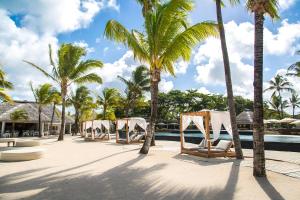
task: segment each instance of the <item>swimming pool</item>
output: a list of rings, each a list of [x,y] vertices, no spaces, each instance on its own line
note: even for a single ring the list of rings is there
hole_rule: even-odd
[[[264,145],[266,150],[288,151],[299,152],[300,152],[300,136],[282,135],[265,135],[265,141]],[[157,140],[161,140],[180,141],[180,135],[179,133],[165,132],[156,132],[155,137]],[[199,144],[203,138],[203,134],[199,132],[197,133],[185,133],[185,141],[191,143]],[[242,148],[251,149],[253,148],[253,139],[252,135],[240,135],[241,142]],[[231,137],[227,134],[221,134],[219,139],[231,139]]]
[[[266,135],[264,136],[265,142],[271,142],[290,143],[299,143],[300,145],[300,136],[284,135]],[[176,137],[180,137],[180,134],[178,133],[166,132],[156,132],[155,136],[163,136]],[[185,133],[185,137],[199,138],[203,138],[204,137],[202,133],[200,132],[196,132],[198,133]],[[240,135],[241,142],[242,141],[253,141],[253,136],[251,135]],[[230,139],[231,137],[229,135],[225,134],[221,134],[220,137],[220,139]],[[211,133],[211,138],[213,137]]]

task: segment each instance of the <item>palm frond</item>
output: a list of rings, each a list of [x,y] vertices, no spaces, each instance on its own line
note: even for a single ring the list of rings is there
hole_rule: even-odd
[[[50,74],[40,67],[33,63],[25,60],[23,60],[24,62],[30,65],[35,68],[41,72],[46,76],[50,78],[56,82],[57,82],[57,79],[56,79]]]
[[[94,73],[90,73],[88,74],[75,79],[73,82],[78,84],[89,83],[97,83],[102,84],[102,78],[96,74]]]
[[[144,49],[140,42],[139,43],[140,39],[141,38],[137,39],[138,37],[134,35],[138,32],[136,31],[132,31],[131,33],[124,27],[118,22],[114,20],[111,20],[107,22],[104,33],[107,38],[124,44],[125,45],[129,48],[133,50],[135,57],[141,61],[147,61],[149,58],[146,49]],[[140,32],[138,35],[141,36]]]

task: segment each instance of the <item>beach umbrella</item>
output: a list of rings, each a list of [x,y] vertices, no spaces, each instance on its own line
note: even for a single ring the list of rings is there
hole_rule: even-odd
[[[299,125],[300,125],[300,120],[296,120],[296,121],[290,123],[290,124]]]
[[[280,120],[274,119],[267,119],[269,120],[264,120],[264,123],[280,123]]]
[[[296,121],[296,119],[290,118],[285,118],[281,120],[280,119],[280,123],[290,123]]]

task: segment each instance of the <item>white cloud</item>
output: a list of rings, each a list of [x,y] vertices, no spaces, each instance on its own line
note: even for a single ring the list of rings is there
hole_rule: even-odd
[[[281,10],[285,10],[289,8],[294,4],[296,0],[279,0],[278,3],[279,3],[279,7]]]
[[[159,91],[165,93],[167,93],[173,89],[174,85],[172,81],[168,81],[164,79],[162,79],[159,84]]]
[[[197,90],[199,93],[206,94],[211,94],[211,92],[205,87],[201,87]]]
[[[103,50],[103,53],[106,54],[106,53],[109,49],[109,47],[105,47]]]
[[[117,76],[128,76],[128,74],[132,72],[139,64],[135,61],[134,62],[133,52],[131,51],[127,51],[120,59],[112,63],[105,63],[103,67],[104,68],[98,69],[95,72],[99,74],[103,79],[104,82],[112,82],[117,80],[118,79]]]
[[[243,96],[249,98],[253,98],[253,88],[252,84],[253,80],[253,66],[246,63],[253,63],[253,43],[254,29],[253,23],[245,22],[237,25],[233,20],[225,25],[228,50],[230,59],[231,73],[233,84],[234,94]],[[197,74],[195,77],[195,81],[208,85],[218,85],[225,86],[223,61],[221,52],[220,41],[214,38],[210,38],[202,45],[196,51],[193,61],[196,66]],[[289,24],[287,20],[283,20],[282,25],[278,28],[278,32],[274,34],[267,29],[265,29],[265,41],[264,45],[265,51],[265,55],[280,55],[293,54],[296,41],[300,39],[300,23],[293,24]]]
[[[109,7],[110,7],[118,11],[119,11],[120,7],[117,3],[117,1],[115,0],[108,0],[107,4],[108,6]]]
[[[0,7],[10,10],[14,14],[25,14],[21,20],[21,25],[31,29],[38,33],[51,34],[73,31],[80,28],[86,28],[92,21],[95,15],[102,9],[109,7],[114,9],[118,8],[115,2],[111,0],[100,0],[102,1],[94,0],[56,0],[46,1],[42,0],[28,1],[16,1],[12,0],[10,1],[6,1],[1,3]]]
[[[110,3],[106,0],[58,0],[46,1],[42,0],[30,1],[16,1],[13,0],[0,2],[0,17],[1,21],[0,32],[0,61],[8,75],[8,79],[14,83],[15,88],[11,93],[14,99],[33,99],[28,83],[31,80],[35,85],[51,81],[45,77],[45,76],[21,60],[27,60],[35,63],[49,71],[48,43],[52,45],[54,57],[58,48],[58,43],[57,34],[67,32],[86,27],[91,23],[95,15],[103,8],[113,8],[113,2]],[[77,43],[87,48],[89,52],[93,51],[83,40]],[[9,17],[13,15],[20,17],[18,25]]]
[[[95,49],[91,47],[89,47],[89,45],[84,41],[77,41],[73,42],[73,44],[86,49],[87,53],[91,53],[95,51]]]

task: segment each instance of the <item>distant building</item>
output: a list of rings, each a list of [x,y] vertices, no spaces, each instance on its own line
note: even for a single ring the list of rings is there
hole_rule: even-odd
[[[18,136],[24,136],[24,133],[27,134],[30,132],[30,134],[35,133],[35,135],[38,130],[38,104],[34,102],[26,101],[15,101],[15,104],[4,103],[0,104],[0,121],[1,131],[0,133],[2,137],[6,133],[12,133],[12,128],[14,123],[15,128],[15,132],[16,132]],[[47,133],[54,134],[58,134],[60,130],[61,120],[61,112],[56,108],[53,115],[53,106],[53,105],[43,106],[41,117],[42,121],[42,130]],[[17,110],[22,110],[27,113],[28,119],[15,121],[11,120],[11,113]],[[67,115],[66,116],[66,133],[71,133],[71,126],[74,122],[73,118]],[[53,120],[52,127],[50,127],[52,116]]]
[[[252,130],[253,128],[253,112],[251,111],[244,111],[238,115],[237,118],[237,125],[239,130]]]

